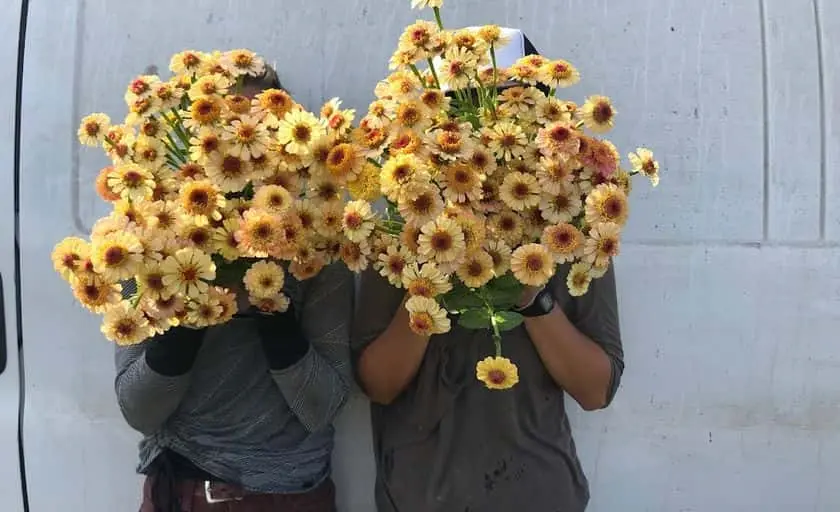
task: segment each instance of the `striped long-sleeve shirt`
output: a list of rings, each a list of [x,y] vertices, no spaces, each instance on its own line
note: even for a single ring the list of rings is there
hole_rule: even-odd
[[[254,318],[237,318],[226,324],[208,329],[191,370],[187,374],[172,377],[161,375],[149,367],[144,356],[147,343],[117,348],[115,388],[120,408],[128,424],[143,434],[138,471],[144,472],[163,449],[170,449],[184,456],[199,468],[225,481],[239,484],[252,491],[278,493],[301,492],[317,485],[328,476],[333,437],[332,421],[347,398],[351,376],[349,361],[349,318],[352,313],[353,277],[338,264],[327,267],[315,278],[299,283],[290,278],[287,288],[310,346],[304,357],[290,367],[277,371],[271,370],[262,348]],[[276,343],[283,343],[283,333],[278,331]]]

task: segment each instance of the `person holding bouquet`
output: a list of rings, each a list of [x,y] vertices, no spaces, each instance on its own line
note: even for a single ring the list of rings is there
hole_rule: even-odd
[[[442,124],[411,157],[395,156],[393,144],[382,168],[382,191],[394,204],[388,221],[377,225],[385,240],[399,240],[400,249],[372,245],[373,267],[362,272],[351,343],[357,380],[370,398],[377,472],[376,501],[379,512],[509,512],[524,507],[533,512],[583,512],[589,500],[588,484],[577,455],[564,402],[567,393],[587,412],[609,406],[616,392],[624,368],[615,280],[609,250],[589,264],[574,263],[572,256],[553,265],[547,249],[526,239],[547,230],[542,242],[549,248],[576,242],[577,229],[558,218],[549,223],[542,216],[554,216],[553,204],[540,204],[540,189],[528,190],[531,171],[524,134],[514,125],[480,133],[487,139],[454,157],[446,155],[472,128],[492,116],[485,106],[494,100],[494,92],[465,90],[477,58],[469,50],[478,47],[481,39],[500,41],[498,26],[473,35],[462,29],[445,38],[436,6],[439,31],[428,21],[408,27],[392,62],[411,63],[421,55],[446,52],[443,62],[429,61],[438,71],[424,76],[412,67],[427,88],[420,98],[431,98],[440,92],[427,84],[456,84],[463,73],[463,83],[448,94],[453,105],[465,105],[477,97],[484,110],[473,116],[467,111],[458,121],[429,121]],[[504,33],[513,39],[502,53],[492,54],[494,67],[482,75],[500,86],[527,54],[537,57],[535,65],[545,64],[521,32],[509,30]],[[496,109],[520,108],[522,123],[535,121],[526,115],[535,103],[527,87],[513,87]],[[395,160],[410,161],[419,154],[437,168],[421,178],[406,178],[412,171],[397,174]],[[511,282],[517,295],[505,310],[488,301],[495,283]],[[471,172],[492,165],[493,176],[471,181]],[[568,171],[552,193],[572,189],[572,176]],[[535,211],[533,218],[517,212],[517,201],[532,201],[523,211]],[[395,108],[395,125],[400,123],[406,101]],[[527,65],[519,65],[518,83],[526,81]],[[397,78],[376,89],[384,96]],[[504,190],[515,175],[523,175],[520,182]],[[451,163],[460,157],[470,162],[466,167]],[[486,215],[489,222],[476,222],[474,217]],[[410,220],[424,216],[420,228]],[[541,170],[540,179],[550,180],[547,170]],[[440,185],[446,204],[436,194]],[[521,324],[504,327],[516,318]],[[463,290],[456,298],[453,285]],[[500,357],[502,342],[506,357]]]
[[[217,280],[216,284],[230,287],[211,307],[231,308],[235,292],[239,310],[228,322],[200,328],[178,325],[137,344],[124,344],[116,348],[116,392],[120,409],[129,425],[141,433],[139,472],[146,475],[140,512],[269,511],[331,512],[335,510],[335,490],[329,474],[333,440],[332,422],[347,398],[350,376],[349,322],[353,298],[353,276],[343,265],[329,264],[312,277],[311,269],[296,269],[308,274],[304,280],[285,278],[284,295],[289,298],[288,308],[264,307],[268,314],[249,304],[248,290],[284,281],[270,270],[277,267],[254,265],[264,274],[245,276],[245,292],[240,275],[228,283]],[[232,106],[266,89],[282,90],[276,73],[268,65],[260,76],[244,76],[240,94],[229,101]],[[153,306],[159,308],[173,307],[180,299],[159,299]]]

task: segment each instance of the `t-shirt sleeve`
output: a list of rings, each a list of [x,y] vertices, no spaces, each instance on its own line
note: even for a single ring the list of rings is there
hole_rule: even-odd
[[[571,306],[568,310],[570,320],[580,331],[600,346],[609,357],[611,364],[611,379],[607,397],[607,405],[611,402],[620,384],[624,368],[624,357],[621,338],[614,263],[612,263],[604,276],[597,279],[593,279],[588,292],[582,296],[570,298]],[[565,274],[561,272],[555,279],[552,291],[556,299],[563,303],[562,297],[569,299],[569,295],[565,280]]]
[[[354,372],[358,383],[357,364],[359,358],[367,346],[386,330],[389,325],[402,301],[405,291],[392,286],[387,280],[372,269],[368,269],[360,275],[351,334],[351,350]]]

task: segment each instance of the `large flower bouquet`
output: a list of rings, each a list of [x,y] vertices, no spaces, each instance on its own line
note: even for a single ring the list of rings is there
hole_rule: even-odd
[[[535,55],[524,56],[507,69],[497,66],[496,51],[506,44],[506,31],[496,26],[445,31],[440,14],[441,0],[412,0],[415,7],[433,7],[436,22],[418,21],[405,29],[390,62],[393,73],[375,87],[376,97],[356,132],[354,154],[362,154],[368,161],[348,168],[350,187],[360,192],[345,207],[342,226],[358,258],[353,267],[356,271],[371,263],[393,286],[407,289],[411,330],[424,336],[450,331],[450,313],[468,329],[491,329],[496,353],[477,364],[477,377],[492,389],[506,389],[519,381],[516,366],[502,355],[502,333],[519,325],[524,318],[514,310],[526,287],[543,288],[563,264],[570,265],[565,281],[572,296],[587,294],[591,280],[603,276],[619,251],[621,230],[628,218],[628,198],[631,177],[641,174],[658,183],[658,165],[649,149],[640,149],[630,155],[631,170],[622,170],[618,151],[610,141],[596,137],[612,128],[616,111],[607,96],[590,96],[582,106],[555,97],[556,90],[574,85],[581,77],[571,63]],[[381,214],[372,205],[384,198]]]
[[[119,344],[134,344],[176,325],[199,327],[227,322],[237,311],[237,292],[245,290],[251,303],[265,311],[283,311],[290,301],[282,292],[287,271],[301,281],[317,274],[323,266],[336,258],[344,241],[340,221],[343,204],[339,188],[328,176],[311,172],[309,165],[316,141],[340,140],[347,135],[354,112],[339,109],[339,102],[332,99],[318,116],[304,110],[282,89],[255,90],[253,99],[242,93],[251,79],[266,76],[265,62],[249,50],[207,53],[187,51],[172,56],[170,68],[174,75],[166,81],[156,76],[139,76],[131,82],[125,95],[129,113],[122,124],[112,124],[107,115],[98,113],[84,117],[77,133],[82,144],[102,148],[113,163],[100,172],[95,185],[99,195],[114,206],[110,214],[96,222],[88,240],[73,236],[62,240],[53,251],[54,268],[67,280],[77,300],[88,309],[105,317],[101,328],[107,338]]]

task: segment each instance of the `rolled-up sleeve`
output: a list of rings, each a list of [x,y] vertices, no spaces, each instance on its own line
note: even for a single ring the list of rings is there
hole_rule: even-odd
[[[610,359],[611,367],[611,377],[605,405],[609,405],[613,399],[620,384],[624,368],[624,356],[621,337],[614,262],[609,268],[605,275],[592,281],[588,292],[582,296],[571,299],[570,318],[575,327],[601,347]],[[556,297],[568,296],[565,279],[557,279],[552,290]],[[565,278],[565,272],[561,274]]]
[[[177,408],[189,388],[190,380],[189,372],[180,375],[168,376],[158,373],[148,365],[145,354],[149,341],[135,346],[117,347],[115,357],[117,373],[115,380],[115,388],[118,404],[122,414],[129,425],[144,435],[151,435],[161,427]]]
[[[324,269],[309,282],[304,282],[302,301],[303,305],[300,320],[303,333],[310,343],[307,353],[291,367],[270,372],[290,407],[301,422],[311,433],[321,430],[330,425],[347,399],[351,376],[350,353],[350,319],[353,307],[354,287],[353,274],[340,264],[332,264]]]

